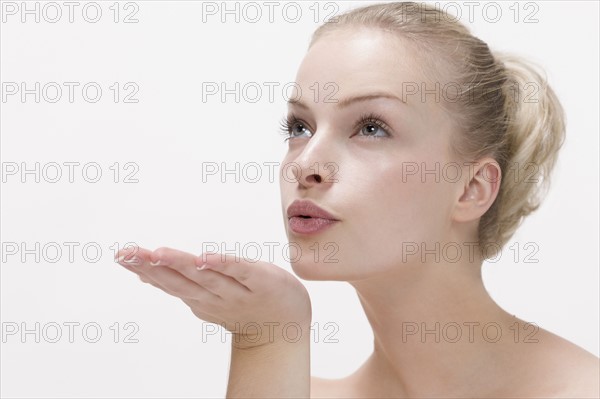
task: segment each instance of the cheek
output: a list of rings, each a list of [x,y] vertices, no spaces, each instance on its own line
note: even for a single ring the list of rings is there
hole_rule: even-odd
[[[408,259],[405,253],[417,247],[435,248],[435,242],[443,241],[448,200],[448,185],[434,174],[408,174],[407,163],[391,162],[387,164],[379,162],[379,169],[370,168],[368,174],[353,174],[352,184],[341,186],[339,196],[346,201],[344,209],[346,216],[346,220],[336,237],[340,246],[338,253],[345,272],[355,272],[357,277],[366,273],[388,270],[399,265]],[[434,170],[434,160],[426,160],[423,155],[416,164],[420,167],[421,162],[425,162],[429,170]]]
[[[440,163],[437,154],[424,151],[385,157],[381,156],[368,162],[357,162],[356,157],[350,162],[345,162],[339,181],[327,189],[327,197],[344,218],[343,222],[311,242],[301,242],[301,254],[290,263],[294,271],[300,278],[311,280],[349,280],[362,278],[398,267],[416,257],[407,257],[406,253],[424,245],[428,248],[435,248],[435,242],[442,241],[445,228],[444,221],[448,211],[449,185],[445,184],[439,173],[424,173],[423,166],[434,172],[436,162]],[[286,189],[293,190],[295,186],[281,179],[282,194],[285,198]]]
[[[369,174],[364,174],[359,178],[353,178],[353,182],[345,189],[352,189],[347,194],[353,217],[371,225],[375,224],[381,227],[369,231],[384,230],[389,233],[394,233],[395,237],[410,238],[420,238],[440,221],[440,217],[444,214],[444,199],[447,198],[448,188],[444,181],[439,173],[434,172],[436,161],[423,156],[417,161],[403,161],[391,160],[387,162],[380,162],[377,169],[371,168]]]
[[[427,237],[434,219],[433,204],[429,201],[436,187],[411,176],[403,178],[402,166],[394,165],[375,173],[369,183],[363,187],[357,187],[358,203],[365,205],[359,207],[354,214],[353,220],[359,221],[363,228],[353,225],[356,234],[363,238],[365,243],[373,253],[391,254],[404,242],[418,241]]]

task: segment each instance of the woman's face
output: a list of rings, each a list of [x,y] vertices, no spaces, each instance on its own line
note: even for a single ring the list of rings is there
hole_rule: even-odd
[[[426,262],[434,262],[437,256],[431,252],[451,239],[450,234],[452,204],[459,197],[461,182],[450,182],[460,171],[447,165],[451,162],[449,142],[451,123],[436,101],[435,83],[426,80],[409,47],[401,41],[381,31],[365,29],[353,32],[340,31],[322,37],[308,51],[297,73],[296,82],[300,89],[290,97],[305,105],[290,103],[288,116],[292,114],[299,120],[292,127],[292,137],[288,141],[289,148],[280,168],[282,207],[287,236],[292,246],[290,252],[292,268],[299,277],[308,280],[331,280],[350,281],[401,268],[421,261],[420,249],[429,250]],[[325,230],[311,234],[298,234],[290,228],[286,211],[290,204],[297,199],[311,201],[340,219]],[[355,126],[363,114],[377,114],[389,128],[380,128],[371,121]],[[398,99],[381,97],[346,103],[347,98],[385,93]],[[422,89],[431,90],[424,99],[420,96]],[[410,95],[417,87],[420,92]]]

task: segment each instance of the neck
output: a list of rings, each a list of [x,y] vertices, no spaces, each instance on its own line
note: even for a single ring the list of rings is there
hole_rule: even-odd
[[[358,295],[374,333],[374,352],[361,369],[356,372],[356,380],[369,385],[364,387],[371,392],[381,391],[382,397],[391,392],[399,396],[452,396],[476,389],[473,384],[480,384],[482,390],[492,388],[496,383],[494,379],[502,365],[489,359],[499,353],[502,345],[510,341],[510,326],[516,320],[495,303],[485,289],[481,276],[481,258],[474,262],[402,264],[397,270],[366,279],[351,281]],[[502,334],[501,340],[494,343],[499,329]]]

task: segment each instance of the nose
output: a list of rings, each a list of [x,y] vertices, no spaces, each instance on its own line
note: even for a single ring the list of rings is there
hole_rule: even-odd
[[[300,154],[292,163],[289,167],[293,172],[294,181],[298,183],[300,187],[307,188],[318,186],[324,187],[337,182],[337,164],[333,158],[333,151],[334,143],[328,140],[322,133],[320,137],[314,136],[307,143]]]
[[[315,186],[322,183],[324,180],[323,176],[324,174],[318,170],[318,163],[315,163],[312,168],[301,167],[297,167],[293,168],[295,180],[299,183],[300,186],[307,188]]]

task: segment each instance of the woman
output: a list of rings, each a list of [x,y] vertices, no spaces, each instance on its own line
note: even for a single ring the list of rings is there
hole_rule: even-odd
[[[227,397],[536,397],[598,397],[599,358],[540,327],[533,340],[523,339],[534,326],[504,311],[488,294],[481,279],[482,261],[498,254],[524,218],[538,208],[564,139],[565,125],[562,107],[551,88],[531,65],[511,56],[491,52],[486,44],[471,35],[465,27],[433,7],[414,3],[387,3],[355,9],[318,28],[297,74],[295,91],[283,129],[290,147],[280,170],[282,209],[288,238],[299,250],[300,256],[292,261],[293,270],[301,279],[348,281],[356,290],[374,333],[374,352],[352,375],[336,381],[310,377],[309,332],[312,310],[306,288],[293,276],[273,264],[249,262],[214,253],[197,256],[167,248],[119,252],[119,262],[139,275],[142,280],[182,299],[200,319],[220,324],[234,334]],[[335,244],[335,259],[314,256],[313,247]],[[293,338],[285,327],[292,323],[298,329]],[[315,82],[322,88],[315,97]]]

